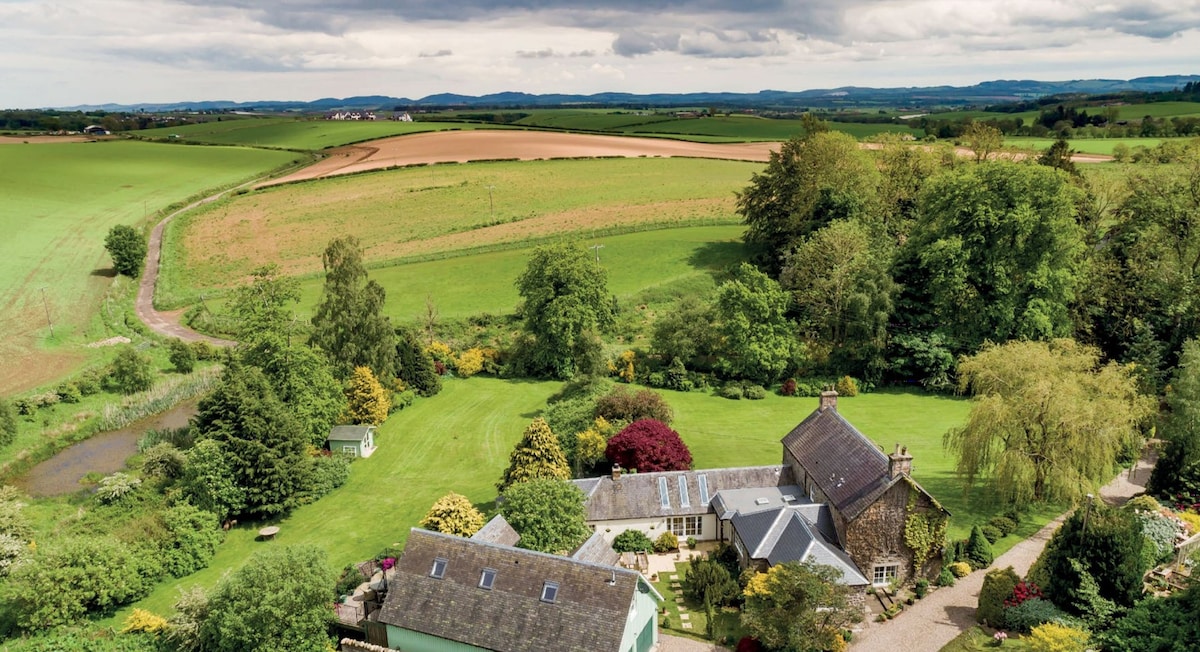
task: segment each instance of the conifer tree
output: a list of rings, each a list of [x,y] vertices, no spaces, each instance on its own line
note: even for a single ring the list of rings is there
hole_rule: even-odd
[[[369,367],[360,366],[355,368],[346,390],[347,405],[346,412],[346,420],[355,424],[381,425],[387,418],[390,407],[390,398]]]
[[[503,492],[512,485],[542,478],[566,480],[570,478],[569,466],[558,439],[544,419],[538,417],[526,429],[523,437],[510,456],[510,463],[497,486],[499,492]]]
[[[451,492],[437,500],[420,522],[421,527],[432,531],[464,537],[470,537],[484,526],[484,515],[464,496],[455,492]]]

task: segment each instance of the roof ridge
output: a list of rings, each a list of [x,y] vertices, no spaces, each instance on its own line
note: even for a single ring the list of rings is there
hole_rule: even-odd
[[[479,545],[505,551],[555,560],[565,563],[586,566],[607,571],[611,570],[632,576],[641,574],[629,569],[577,559],[570,557],[515,547],[484,540],[477,540],[415,527],[410,527],[410,539],[413,534],[422,535],[428,535],[432,537],[458,542],[465,545]]]

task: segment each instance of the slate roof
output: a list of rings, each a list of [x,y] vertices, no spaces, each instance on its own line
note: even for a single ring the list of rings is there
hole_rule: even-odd
[[[889,476],[889,459],[879,448],[846,420],[832,407],[814,411],[782,439],[782,444],[804,469],[834,507],[851,521],[889,488],[894,481]]]
[[[645,473],[623,473],[615,482],[610,475],[573,481],[586,495],[587,521],[602,521],[706,514],[710,512],[713,499],[721,490],[790,485],[794,483],[790,467],[779,465],[768,466]],[[660,479],[665,479],[668,506],[663,506]],[[686,487],[687,499],[685,506],[680,488],[680,477]],[[701,500],[703,494],[700,484],[700,478],[704,478],[707,500]]]
[[[739,513],[732,516],[731,523],[746,547],[748,556],[752,559],[764,559],[771,565],[792,561],[805,561],[810,559],[816,563],[832,566],[842,572],[842,583],[852,586],[865,585],[869,583],[851,559],[830,540],[820,530],[800,509],[788,507],[777,507],[769,510],[745,514]]]
[[[332,428],[327,439],[329,441],[361,441],[366,435],[368,431],[375,429],[375,426],[344,426],[336,426]]]
[[[497,514],[470,538],[470,539],[510,546],[515,546],[521,537],[511,526],[501,514]]]
[[[618,566],[620,556],[600,533],[595,532],[570,556],[573,559],[612,566]]]
[[[534,650],[559,650],[565,652],[619,651],[624,626],[637,591],[655,593],[634,571],[412,528],[410,532],[403,556],[397,561],[386,601],[379,615],[379,622],[498,652]],[[553,604],[540,600],[545,581],[557,582],[559,588]],[[497,570],[491,591],[479,587],[481,573],[485,568]],[[436,558],[447,560],[442,579],[429,576]]]

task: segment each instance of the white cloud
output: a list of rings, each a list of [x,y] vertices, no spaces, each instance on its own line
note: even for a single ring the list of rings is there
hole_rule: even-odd
[[[767,88],[795,90],[850,85],[968,84],[999,77],[1052,79],[1190,73],[1200,57],[1200,2],[1112,0],[1098,6],[1084,0],[596,0],[467,0],[457,3],[432,3],[424,0],[136,0],[0,0],[0,104],[13,107],[197,99],[310,99],[330,95],[385,94],[414,97],[441,92],[476,94],[506,90],[533,92],[675,92],[699,90],[754,91]]]

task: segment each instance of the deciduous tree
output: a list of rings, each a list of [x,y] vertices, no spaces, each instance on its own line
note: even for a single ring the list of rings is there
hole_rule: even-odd
[[[296,545],[263,549],[253,554],[243,565],[221,581],[213,591],[208,602],[208,613],[202,627],[202,635],[206,648],[215,652],[273,652],[279,650],[302,652],[326,652],[332,643],[327,631],[332,615],[334,575],[328,565],[324,551],[312,545]]]
[[[264,336],[274,336],[286,340],[295,318],[294,305],[300,299],[299,284],[294,278],[280,276],[278,265],[271,264],[255,269],[252,273],[252,281],[235,289],[229,304],[229,311],[237,322],[236,333],[242,342],[252,342]]]
[[[116,389],[123,394],[131,394],[150,389],[153,385],[154,377],[151,359],[138,351],[131,344],[121,347],[110,368],[109,380]]]
[[[200,508],[215,514],[221,521],[233,514],[239,514],[246,506],[246,491],[238,482],[234,476],[234,469],[224,443],[211,439],[204,439],[197,442],[187,453],[187,462],[182,473],[181,486],[188,500]]]
[[[169,355],[168,359],[178,373],[185,374],[191,373],[194,369],[196,361],[195,350],[189,343],[179,339],[173,339],[168,343]]]
[[[521,536],[518,547],[556,554],[564,554],[574,550],[592,534],[586,524],[585,495],[574,485],[567,481],[548,478],[540,478],[512,485],[502,496],[501,511],[509,523]]]
[[[618,385],[605,395],[598,398],[595,403],[595,416],[602,418],[611,423],[626,424],[643,419],[652,419],[668,424],[673,420],[673,412],[670,406],[661,395],[652,390],[644,389],[633,392],[624,386]]]
[[[1075,220],[1080,193],[1064,173],[1045,167],[1001,161],[992,161],[949,171],[930,181],[921,196],[920,218],[899,255],[895,277],[905,282],[898,306],[902,322],[911,329],[943,333],[957,352],[977,350],[985,341],[1002,342],[1017,338],[1042,340],[1072,335],[1070,306],[1076,297],[1083,249],[1082,231]]]
[[[105,247],[113,260],[114,268],[118,273],[134,278],[138,277],[142,270],[147,253],[147,244],[143,235],[131,226],[125,225],[116,225],[110,229],[105,239]]]
[[[0,449],[12,443],[16,437],[18,426],[15,411],[10,402],[3,398],[0,398]]]
[[[435,502],[420,522],[420,527],[433,531],[464,537],[470,537],[485,525],[484,515],[464,496],[454,492],[450,492]]]
[[[604,454],[610,461],[627,469],[635,469],[640,472],[675,471],[691,469],[692,459],[690,452],[678,434],[662,422],[651,419],[643,419],[630,424],[610,439]]]
[[[594,334],[610,327],[615,320],[614,299],[607,289],[607,270],[575,242],[535,247],[525,270],[516,281],[518,291],[523,300],[519,310],[527,340],[520,353],[522,362],[528,372],[534,375],[569,378],[579,371],[587,372],[585,361],[592,355],[588,348],[596,345]]]
[[[1155,465],[1148,486],[1149,492],[1161,498],[1185,505],[1200,503],[1200,341],[1192,340],[1184,345],[1182,355],[1166,397],[1167,410],[1161,415],[1157,431],[1160,437],[1167,441],[1167,447]]]
[[[510,455],[509,464],[497,485],[498,491],[502,493],[513,485],[540,478],[565,480],[570,478],[570,468],[560,446],[558,438],[543,419],[538,417],[525,430],[522,438]]]
[[[791,292],[801,329],[806,336],[809,354],[816,358],[818,350],[827,357],[831,372],[878,378],[883,365],[883,356],[896,286],[890,275],[889,247],[878,239],[873,239],[865,227],[854,221],[843,220],[832,223],[816,232],[787,257],[780,279],[781,286]]]
[[[718,332],[722,336],[721,353],[716,365],[718,370],[730,376],[768,384],[778,378],[795,361],[797,348],[792,326],[786,315],[790,297],[778,283],[748,264],[742,263],[733,272],[730,278],[719,286],[716,301]]]
[[[792,652],[833,649],[834,639],[842,637],[842,629],[862,619],[861,609],[849,603],[850,588],[841,582],[841,573],[838,569],[810,562],[786,562],[774,565],[765,573],[760,573],[751,578],[744,590],[745,601],[741,617],[742,625],[767,648]]]
[[[382,311],[386,298],[386,293],[382,286],[367,277],[358,240],[351,235],[330,241],[322,257],[326,275],[322,298],[312,319],[313,328],[309,342],[329,355],[336,377],[348,378],[357,366],[369,366],[378,378],[391,379],[395,374],[396,342],[394,328]]]
[[[981,122],[972,121],[963,132],[962,139],[964,144],[973,152],[976,162],[980,162],[988,160],[991,154],[999,150],[1003,143],[1003,133],[995,127]]]
[[[660,315],[654,323],[651,346],[654,351],[664,356],[670,361],[680,360],[686,367],[708,369],[712,367],[714,354],[718,351],[720,340],[715,325],[716,317],[712,304],[704,298],[690,295],[683,299],[672,309]]]
[[[286,404],[313,446],[321,447],[326,440],[331,427],[344,414],[346,407],[346,397],[342,383],[336,379],[328,359],[303,343],[289,343],[287,339],[273,334],[263,334],[251,343],[238,348],[242,362],[259,368],[267,378],[279,399]]]
[[[777,152],[772,152],[766,170],[752,176],[750,185],[738,195],[737,208],[748,228],[745,237],[747,243],[758,250],[763,267],[773,275],[779,272],[783,254],[817,230],[836,220],[874,215],[878,200],[879,172],[873,160],[860,149],[856,140],[844,133],[828,131],[808,134],[786,141]]]
[[[1097,351],[1068,340],[1049,342],[1010,342],[1004,345],[986,345],[978,354],[963,359],[959,365],[960,390],[974,395],[968,423],[945,434],[944,443],[957,460],[957,471],[970,484],[980,477],[985,478],[995,495],[1004,502],[1022,506],[1034,501],[1077,499],[1105,479],[1122,451],[1137,444],[1139,424],[1151,414],[1152,406],[1138,391],[1130,368],[1113,363],[1100,365]]]

